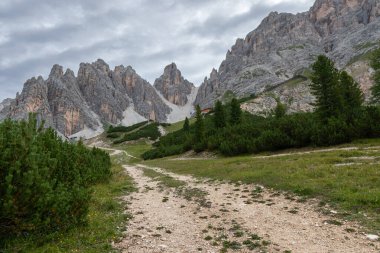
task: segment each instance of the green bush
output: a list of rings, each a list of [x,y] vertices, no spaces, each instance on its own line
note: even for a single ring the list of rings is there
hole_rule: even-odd
[[[286,148],[292,147],[292,142],[290,138],[285,134],[279,130],[277,129],[273,129],[275,130],[267,130],[262,133],[255,141],[255,144],[257,151],[273,151]]]
[[[10,120],[6,120],[0,124],[0,238],[4,239],[22,234],[37,233],[46,233],[59,230],[65,230],[72,226],[85,222],[90,198],[89,186],[93,184],[107,179],[110,175],[110,159],[108,154],[96,148],[88,149],[82,143],[72,144],[59,138],[54,130],[37,126],[36,118],[31,116],[28,121],[15,122]]]
[[[351,138],[353,129],[342,120],[338,118],[332,117],[328,119],[326,124],[318,124],[311,138],[313,143],[318,146],[327,146],[339,144],[351,141]]]
[[[107,138],[115,139],[120,137],[121,136],[117,133],[108,133],[107,136]]]
[[[161,135],[158,129],[159,124],[157,123],[152,123],[147,125],[135,132],[130,133],[126,133],[122,138],[114,141],[113,143],[115,144],[119,144],[124,142],[129,141],[137,140],[143,138],[149,138],[150,140],[154,140],[158,139]]]
[[[147,124],[149,122],[147,121],[143,121],[145,122],[138,123],[134,125],[126,127],[127,126],[115,126],[117,127],[110,126],[107,132],[108,133],[124,132],[125,133],[130,132],[134,130]]]
[[[213,115],[205,116],[203,120],[205,134],[202,142],[197,142],[194,137],[195,131],[193,124],[188,131],[180,130],[169,134],[161,138],[158,142],[154,143],[154,151],[149,151],[142,157],[145,159],[153,159],[182,153],[192,149],[197,152],[206,150],[218,152],[226,156],[231,156],[250,153],[255,153],[265,151],[274,151],[289,148],[297,148],[311,146],[327,146],[339,144],[351,141],[358,138],[371,138],[380,136],[380,111],[379,107],[362,107],[353,112],[349,120],[343,115],[340,117],[331,117],[321,121],[320,116],[315,113],[296,113],[279,117],[270,117],[266,118],[245,113],[241,115],[242,119],[240,123],[219,128],[215,127]],[[224,108],[227,112],[230,105],[226,104]],[[173,149],[177,152],[166,152]]]

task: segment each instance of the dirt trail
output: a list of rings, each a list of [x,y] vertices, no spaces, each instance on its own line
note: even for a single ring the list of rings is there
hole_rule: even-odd
[[[323,214],[317,211],[317,201],[299,202],[295,197],[271,191],[255,185],[232,185],[227,183],[211,181],[199,181],[192,177],[170,173],[158,168],[152,168],[141,165],[126,165],[125,169],[134,179],[140,191],[124,198],[130,202],[129,210],[134,216],[127,228],[124,239],[114,246],[125,252],[233,252],[319,252],[342,252],[346,253],[371,252],[380,252],[380,241],[371,241],[363,234],[359,232],[360,228],[352,223],[339,220],[335,211],[331,210],[329,214]],[[144,175],[143,169],[150,169],[185,182],[185,186],[178,188],[163,188],[159,183]],[[197,193],[206,193],[202,197]],[[193,197],[190,201],[189,195]]]

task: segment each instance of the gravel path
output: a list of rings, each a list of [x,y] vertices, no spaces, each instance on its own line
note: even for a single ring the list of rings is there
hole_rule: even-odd
[[[256,185],[234,185],[226,183],[213,181],[199,181],[193,177],[174,174],[158,168],[152,168],[141,165],[125,165],[126,171],[132,176],[136,183],[139,191],[124,198],[130,203],[128,211],[133,214],[133,218],[127,226],[124,239],[114,246],[124,252],[138,253],[143,252],[270,252],[319,252],[342,252],[346,253],[371,252],[380,252],[380,241],[370,241],[361,231],[359,226],[339,219],[335,211],[324,207],[323,211],[315,211],[319,208],[317,199],[305,201],[296,197],[272,191]],[[144,175],[143,169],[149,169],[172,177],[187,184],[173,189],[164,187],[160,183]]]

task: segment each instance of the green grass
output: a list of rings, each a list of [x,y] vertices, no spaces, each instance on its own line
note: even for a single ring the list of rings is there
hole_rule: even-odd
[[[152,178],[154,180],[159,182],[159,184],[170,188],[177,188],[186,185],[186,183],[182,181],[175,179],[174,178],[164,174],[157,172],[156,171],[152,169],[144,168],[143,171],[145,176]]]
[[[127,162],[130,163],[137,163],[142,161],[141,155],[152,148],[152,145],[146,140],[139,140],[133,143],[131,142],[124,144],[114,145],[114,148],[124,150],[129,154],[135,157],[137,158],[129,158]]]
[[[174,123],[166,127],[164,127],[167,133],[171,133],[179,130],[183,128],[184,123],[184,119],[183,121],[180,121],[176,123]],[[195,118],[190,118],[189,120],[190,124],[193,124],[195,122]]]
[[[350,66],[355,63],[361,61],[369,61],[373,55],[374,50],[370,50],[366,52],[365,53],[354,56],[346,65],[347,66],[345,67]]]
[[[111,242],[116,240],[121,237],[121,232],[118,228],[123,226],[130,216],[123,213],[125,205],[115,198],[126,194],[135,190],[133,183],[131,178],[125,174],[123,169],[119,163],[125,160],[121,157],[113,159],[112,176],[109,182],[96,185],[93,188],[92,200],[89,209],[88,220],[87,224],[72,229],[66,232],[57,232],[48,236],[33,236],[25,238],[18,238],[8,243],[8,245],[4,250],[0,249],[0,252],[20,252],[41,253],[78,252],[93,253],[114,252],[111,246]]]
[[[282,85],[285,87],[290,88],[294,88],[298,86],[300,86],[298,85],[304,82],[308,80],[307,79],[303,77],[299,76],[296,77],[291,79],[290,79]]]
[[[143,121],[145,122],[141,122],[128,127],[122,126],[109,127],[108,131],[107,132],[108,134],[113,133],[125,133],[133,131],[138,129],[144,126],[150,122],[147,121]]]
[[[308,78],[304,76],[300,75],[298,75],[286,81],[278,84],[277,85],[268,87],[265,91],[267,93],[274,90],[279,87],[285,87],[292,88],[296,87],[300,84],[308,80]]]
[[[346,146],[357,146],[363,149],[347,151],[318,152],[309,154],[295,154],[279,157],[260,158],[256,156],[244,156],[206,160],[194,160],[190,161],[163,159],[143,162],[148,165],[158,166],[180,174],[191,174],[197,177],[203,177],[221,180],[229,180],[233,182],[256,183],[272,188],[291,192],[308,197],[317,197],[324,201],[328,202],[341,211],[350,213],[344,218],[360,220],[369,229],[376,232],[380,232],[380,175],[379,164],[371,164],[380,162],[380,151],[366,148],[380,145],[380,139],[368,141],[362,140]],[[339,167],[335,164],[354,162],[361,164]],[[368,156],[376,157],[372,160],[356,158]],[[303,150],[292,150],[296,152]],[[369,218],[364,218],[367,214]]]
[[[147,124],[142,127],[137,129],[137,130],[126,133],[124,136],[114,141],[113,144],[118,144],[123,143],[129,141],[134,141],[139,140],[144,138],[152,140],[154,140],[158,139],[161,135],[158,129],[159,124],[155,122],[153,123]]]

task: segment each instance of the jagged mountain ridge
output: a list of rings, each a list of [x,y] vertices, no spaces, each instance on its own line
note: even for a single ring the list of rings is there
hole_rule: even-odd
[[[356,58],[375,48],[380,38],[380,2],[376,0],[317,0],[308,12],[295,14],[271,12],[255,30],[251,32],[243,39],[238,39],[233,47],[226,53],[226,58],[221,64],[218,70],[213,69],[209,78],[206,78],[200,87],[195,103],[200,104],[203,108],[212,106],[216,99],[221,99],[226,91],[230,91],[240,97],[252,94],[258,94],[303,72],[315,60],[317,55],[326,54],[336,62],[339,68],[347,68],[351,72],[356,72],[352,66]],[[359,73],[355,78],[368,90],[369,75],[370,71],[368,65],[365,73]]]
[[[26,82],[22,92],[13,100],[6,100],[0,104],[0,120],[6,117],[17,119],[26,118],[29,112],[36,112],[51,126],[67,136],[90,132],[101,133],[103,124],[122,124],[127,125],[148,119],[164,122],[175,122],[191,114],[193,102],[204,108],[213,106],[216,99],[223,99],[223,95],[233,93],[239,97],[255,94],[263,94],[258,98],[242,106],[246,110],[257,114],[270,110],[275,104],[274,96],[279,97],[281,101],[287,103],[290,111],[305,111],[312,110],[313,97],[308,87],[308,80],[304,80],[309,66],[319,54],[326,54],[336,62],[338,67],[347,69],[360,84],[368,98],[371,85],[371,70],[368,64],[367,53],[377,47],[380,37],[380,2],[376,0],[317,0],[308,12],[293,14],[272,12],[262,22],[258,28],[248,34],[245,39],[238,39],[233,47],[227,53],[218,70],[214,69],[198,89],[184,78],[174,63],[167,65],[162,75],[156,79],[153,86],[137,74],[132,67],[116,66],[113,71],[102,59],[92,63],[81,63],[76,78],[72,70],[67,70],[64,74],[62,67],[55,65],[46,81],[40,77],[31,79]],[[301,80],[291,78],[301,76]]]
[[[103,131],[103,125],[110,124],[117,124],[130,125],[145,120],[152,120],[162,122],[167,122],[169,117],[173,120],[179,120],[189,115],[187,104],[192,104],[195,98],[190,101],[183,100],[183,114],[176,113],[181,118],[170,117],[173,110],[170,106],[170,102],[165,100],[152,85],[138,75],[132,67],[116,66],[113,71],[103,60],[99,59],[93,63],[81,63],[76,78],[73,72],[68,68],[64,74],[62,66],[54,65],[47,80],[41,77],[29,79],[24,85],[23,91],[12,100],[8,99],[1,103],[0,120],[9,117],[17,120],[27,118],[30,112],[36,112],[38,117],[45,120],[45,124],[56,129],[66,136],[78,135],[88,137]],[[181,90],[183,83],[169,82],[166,87],[170,90],[176,90],[177,85]],[[178,69],[175,76],[180,82],[185,80]],[[188,97],[195,87],[186,80],[185,85],[189,85],[190,94],[186,89]],[[176,110],[181,110],[182,106],[177,106]],[[166,69],[174,64],[170,64]]]

